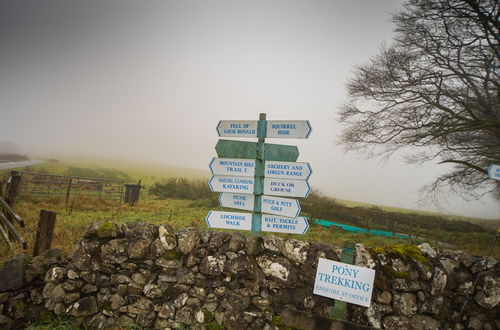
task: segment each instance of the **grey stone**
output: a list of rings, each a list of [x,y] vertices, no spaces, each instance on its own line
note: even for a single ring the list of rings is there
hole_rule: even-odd
[[[222,274],[226,260],[226,256],[220,255],[210,255],[202,259],[200,266],[200,272],[207,275],[218,275]]]
[[[246,241],[245,237],[238,233],[233,233],[231,236],[228,246],[228,248],[230,251],[237,252],[244,249],[245,247]]]
[[[146,282],[146,280],[143,274],[141,273],[134,273],[133,275],[132,273],[131,279],[133,282],[140,286],[144,286]]]
[[[494,267],[495,267],[498,262],[496,259],[489,257],[483,257],[482,259],[477,262],[471,267],[471,272],[476,273],[490,269]]]
[[[385,305],[372,302],[370,306],[366,309],[365,314],[368,319],[369,324],[373,327],[376,328],[380,328],[381,326],[382,318],[384,315],[392,313],[393,311],[392,307],[389,305]]]
[[[263,272],[267,276],[271,276],[280,280],[285,281],[289,279],[290,273],[290,263],[285,259],[280,257],[263,255],[264,256],[257,257],[257,263]]]
[[[0,269],[0,278],[2,279],[0,282],[0,292],[11,290],[18,290],[24,286],[25,273],[26,267],[29,261],[29,257],[25,254],[18,254],[8,261],[7,261],[2,269]]]
[[[107,242],[101,246],[101,251],[100,255],[103,262],[111,264],[116,263],[120,263],[119,257],[127,257],[126,252],[125,254],[127,241],[124,239],[114,239]]]
[[[437,251],[433,248],[427,243],[424,243],[418,246],[420,249],[423,255],[425,255],[429,257],[434,258],[437,256]]]
[[[252,237],[247,238],[245,244],[245,251],[248,255],[252,256],[261,254],[263,250],[263,241],[262,237],[256,237],[252,236]]]
[[[377,302],[384,304],[390,304],[392,300],[392,296],[390,292],[388,291],[384,291],[380,293],[377,298]]]
[[[158,317],[162,319],[173,319],[175,315],[175,308],[173,304],[169,302],[165,302],[167,303],[163,303],[158,313]]]
[[[393,280],[392,287],[395,290],[407,292],[410,292],[417,291],[421,290],[420,284],[417,282],[418,281],[399,278]]]
[[[127,246],[126,251],[128,255],[129,258],[134,259],[140,259],[144,258],[144,257],[149,250],[150,246],[152,242],[150,239],[146,238],[141,238],[134,241],[133,241]]]
[[[427,315],[414,315],[409,318],[411,319],[410,320],[411,328],[417,330],[437,330],[442,329],[440,322]]]
[[[390,316],[385,316],[382,320],[383,329],[394,330],[406,329],[410,329],[410,320],[409,318],[405,316],[389,315]]]
[[[282,239],[272,235],[267,235],[263,237],[263,244],[265,249],[271,252],[276,253],[280,253],[282,249],[283,244],[283,240]]]
[[[409,316],[415,314],[417,311],[417,304],[416,295],[409,293],[395,293],[392,306],[393,306],[394,312],[400,315]]]
[[[124,298],[120,295],[116,293],[110,297],[109,301],[111,305],[111,309],[116,310],[117,310],[124,305],[125,305],[126,302]]]
[[[434,295],[441,295],[443,292],[447,282],[447,276],[445,272],[438,268],[436,268],[433,273],[433,276],[431,282],[431,294]]]
[[[92,222],[86,229],[86,230],[83,236],[86,238],[92,238],[97,237],[97,233],[100,226],[100,223],[98,222]]]
[[[159,226],[158,230],[158,234],[161,245],[165,250],[170,250],[174,249],[177,245],[177,241],[174,229],[169,225],[168,224],[164,224]]]
[[[194,323],[195,321],[194,312],[192,308],[188,306],[184,306],[177,310],[176,314],[175,315],[175,321],[186,325],[190,325]]]
[[[183,307],[186,303],[189,297],[189,296],[187,293],[183,292],[174,300],[174,304],[175,308],[179,309],[179,308]]]
[[[95,292],[97,292],[97,286],[90,284],[85,284],[82,289],[81,289],[83,293],[87,294]]]
[[[211,237],[207,248],[210,250],[217,250],[220,248],[230,240],[231,236],[229,233],[225,232],[216,232],[218,233],[214,233]]]
[[[195,273],[193,272],[188,268],[179,268],[181,269],[177,269],[176,274],[178,283],[185,284],[194,284],[195,282]]]
[[[453,259],[444,257],[439,259],[440,262],[443,267],[448,275],[452,274],[456,271],[454,270],[460,266],[459,262]]]
[[[80,293],[78,292],[74,292],[76,293],[67,293],[64,297],[64,303],[66,304],[70,304],[74,302],[80,298]]]
[[[182,267],[182,261],[180,260],[170,260],[165,258],[161,258],[156,260],[156,265],[159,266],[169,269],[177,269]]]
[[[228,290],[226,292],[226,299],[230,306],[230,308],[240,311],[244,310],[249,306],[250,302],[250,297],[246,296],[243,296],[237,292],[236,292]]]
[[[281,251],[284,256],[296,263],[300,264],[304,263],[307,258],[307,254],[309,249],[309,242],[300,241],[291,239],[285,239]]]
[[[125,236],[129,241],[133,241],[144,238],[149,239],[147,240],[152,241],[158,237],[158,227],[153,224],[145,222],[129,222],[122,225],[122,231]]]
[[[0,329],[3,329],[8,330],[13,329],[13,327],[14,323],[12,319],[5,315],[1,314],[0,315]]]
[[[188,228],[178,233],[177,238],[178,247],[181,253],[186,254],[188,254],[196,248],[198,244],[199,240],[199,229],[195,228]]]
[[[71,306],[70,315],[77,317],[85,316],[89,316],[94,314],[97,312],[98,308],[96,298],[92,296],[88,296],[80,299]]]
[[[500,303],[500,276],[496,278],[490,275],[485,275],[482,279],[482,289],[474,295],[474,300],[482,307],[488,309],[492,309]]]
[[[157,285],[153,284],[146,284],[144,287],[143,291],[146,297],[151,298],[151,299],[158,298],[162,296],[162,291]]]

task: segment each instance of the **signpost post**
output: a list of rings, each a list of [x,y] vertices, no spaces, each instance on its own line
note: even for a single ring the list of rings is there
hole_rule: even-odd
[[[209,165],[212,175],[208,183],[211,191],[220,192],[219,201],[221,206],[243,210],[252,211],[252,213],[210,211],[206,218],[209,227],[232,229],[252,230],[256,236],[260,231],[266,231],[301,234],[305,233],[309,226],[306,218],[298,216],[301,210],[298,200],[276,196],[295,197],[308,197],[310,190],[308,179],[312,172],[310,165],[305,163],[296,162],[299,154],[298,148],[294,146],[264,143],[266,138],[308,138],[312,130],[308,121],[293,120],[289,121],[266,121],[266,113],[260,113],[258,121],[222,120],[218,123],[217,128],[218,135],[222,137],[235,137],[258,138],[257,142],[236,141],[220,139],[215,148],[219,158],[213,158]]]

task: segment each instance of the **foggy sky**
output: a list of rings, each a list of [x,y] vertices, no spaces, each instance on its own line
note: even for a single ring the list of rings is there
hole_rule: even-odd
[[[341,127],[336,121],[338,108],[346,99],[345,84],[352,75],[354,66],[365,62],[377,53],[382,43],[390,44],[392,35],[390,15],[401,8],[401,1],[292,1],[220,1],[187,0],[176,1],[82,1],[60,0],[0,1],[0,140],[14,141],[27,152],[55,152],[137,160],[207,170],[218,138],[215,128],[219,120],[257,120],[260,112],[266,113],[269,120],[308,119],[314,129],[308,140],[274,140],[269,142],[299,145],[300,161],[308,161],[314,170],[310,183],[331,197],[417,209],[434,210],[433,205],[417,205],[419,188],[447,169],[441,165],[410,166],[402,162],[400,154],[383,163],[354,154],[345,154],[337,142]],[[456,197],[449,196],[449,203],[444,205],[449,212],[464,215],[498,218],[499,204],[485,197],[481,202],[467,203]]]

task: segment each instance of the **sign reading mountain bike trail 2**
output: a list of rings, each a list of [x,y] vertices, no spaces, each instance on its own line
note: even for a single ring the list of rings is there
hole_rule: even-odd
[[[300,205],[298,200],[284,197],[307,197],[310,192],[310,186],[308,180],[312,172],[310,165],[304,162],[296,162],[299,155],[297,146],[264,143],[266,138],[290,138],[303,139],[308,138],[312,130],[309,121],[299,120],[289,120],[267,121],[266,114],[260,114],[258,121],[239,120],[221,120],[216,129],[220,137],[256,138],[258,142],[251,142],[223,139],[219,140],[215,148],[218,157],[214,157],[209,165],[212,175],[209,181],[211,191],[220,192],[219,201],[221,206],[241,210],[253,212],[210,211],[206,218],[208,226],[214,228],[245,230],[251,230],[255,233],[262,231],[303,234],[307,231],[309,225],[306,217],[299,217]]]

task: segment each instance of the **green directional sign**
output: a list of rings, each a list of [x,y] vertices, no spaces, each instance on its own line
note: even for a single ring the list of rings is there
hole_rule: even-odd
[[[257,147],[258,143],[252,142],[229,140],[220,139],[215,148],[218,156],[226,158],[242,158],[253,159],[257,158]],[[299,156],[299,152],[296,146],[272,144],[265,143],[264,160],[275,161],[282,161],[295,162]]]

